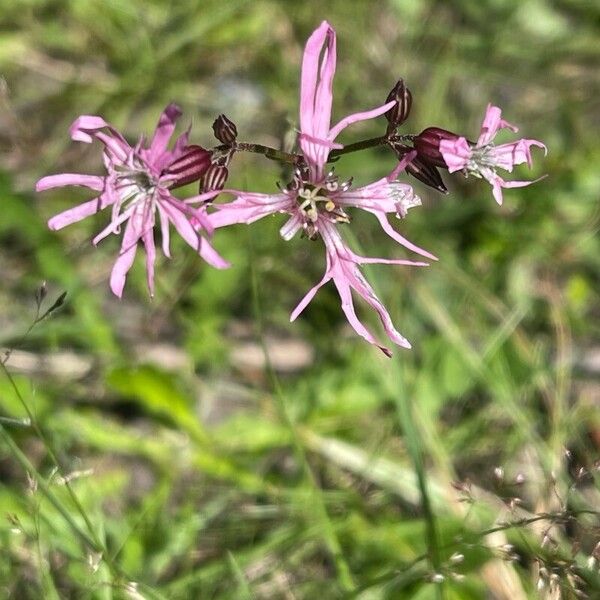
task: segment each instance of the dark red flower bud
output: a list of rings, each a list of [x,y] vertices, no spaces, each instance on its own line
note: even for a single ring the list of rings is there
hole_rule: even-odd
[[[237,128],[235,124],[222,113],[214,122],[212,125],[215,137],[224,144],[229,145],[233,145],[237,138]]]
[[[448,193],[447,189],[437,168],[426,160],[418,155],[406,166],[406,171],[411,175],[428,186],[433,188],[442,193]],[[413,150],[410,146],[399,144],[393,144],[392,147],[400,160],[404,155]]]
[[[436,167],[448,168],[440,151],[440,142],[443,140],[457,140],[460,136],[443,129],[435,127],[430,127],[422,131],[419,135],[414,138],[413,143],[420,157],[425,159]]]
[[[399,126],[406,121],[410,112],[412,104],[412,96],[410,91],[406,86],[403,79],[400,79],[387,96],[386,103],[391,101],[396,100],[396,104],[384,115],[389,122],[388,129],[388,133],[392,132]]]
[[[211,152],[197,145],[191,145],[186,147],[183,154],[166,167],[161,173],[161,177],[167,178],[172,181],[171,187],[174,188],[182,186],[202,178],[211,165]]]
[[[226,166],[217,164],[212,164],[206,172],[201,187],[201,192],[205,192],[219,190],[223,189],[228,177],[228,169]]]

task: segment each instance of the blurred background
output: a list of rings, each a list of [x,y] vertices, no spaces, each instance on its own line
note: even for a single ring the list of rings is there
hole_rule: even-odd
[[[0,597],[13,598],[511,598],[600,596],[594,550],[598,540],[600,417],[599,239],[600,8],[596,2],[565,0],[387,0],[378,2],[318,1],[0,0],[0,346],[14,349],[0,374]],[[413,134],[432,124],[476,138],[487,102],[495,102],[526,137],[545,141],[549,157],[535,153],[535,170],[517,169],[512,178],[548,177],[534,186],[506,191],[504,207],[496,206],[487,183],[445,176],[451,195],[444,196],[412,180],[425,205],[397,225],[405,236],[442,259],[426,269],[376,266],[365,271],[414,350],[397,350],[390,361],[348,329],[333,285],[322,290],[296,324],[289,324],[289,311],[324,272],[321,244],[279,239],[280,218],[218,232],[214,244],[234,265],[227,271],[210,270],[181,240],[174,240],[173,260],[158,258],[156,298],[149,300],[139,253],[121,301],[111,295],[107,281],[120,241],[112,236],[95,249],[89,241],[108,219],[104,213],[55,233],[46,229],[47,218],[90,197],[74,187],[35,195],[36,179],[62,171],[100,173],[101,147],[70,142],[68,126],[80,114],[100,114],[133,141],[151,132],[164,105],[175,100],[185,110],[178,131],[192,124],[192,141],[212,147],[211,122],[222,111],[237,123],[240,139],[277,146],[297,122],[299,72],[304,41],[322,19],[328,19],[338,32],[338,69],[334,85],[334,119],[380,104],[399,77],[405,78],[414,98],[412,114],[400,131]],[[270,192],[287,174],[261,156],[235,155],[230,186]],[[390,171],[396,160],[389,150],[379,149],[345,156],[336,167],[338,174],[364,184]],[[373,256],[403,256],[369,216],[355,215],[353,248]],[[36,316],[36,291],[44,280],[49,288],[44,310],[65,290],[65,304],[25,335]],[[386,121],[380,118],[345,130],[342,143],[383,134]],[[357,299],[358,312],[383,341],[376,317]]]

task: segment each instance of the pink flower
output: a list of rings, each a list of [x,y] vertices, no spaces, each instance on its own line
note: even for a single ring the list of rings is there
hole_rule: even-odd
[[[43,177],[36,185],[36,191],[71,185],[87,187],[99,193],[97,197],[53,217],[48,222],[50,229],[57,230],[94,214],[107,207],[112,206],[111,222],[93,240],[94,245],[111,233],[118,234],[125,223],[120,253],[111,272],[110,286],[114,294],[121,298],[127,274],[133,263],[138,243],[142,242],[146,252],[147,283],[151,296],[154,290],[154,274],[155,250],[154,231],[156,212],[160,221],[163,253],[170,258],[169,243],[170,239],[169,224],[172,224],[185,241],[197,251],[203,259],[216,268],[225,268],[229,265],[195,229],[200,229],[212,234],[212,228],[204,208],[193,208],[173,196],[169,189],[187,181],[207,169],[210,164],[210,153],[197,146],[188,146],[188,131],[178,138],[173,149],[169,150],[167,146],[181,112],[177,105],[171,104],[162,113],[149,146],[143,148],[143,138],[133,147],[109,124],[98,116],[80,116],[71,126],[70,133],[73,140],[91,143],[94,138],[104,144],[104,164],[108,174],[101,176],[65,173]]]
[[[414,156],[414,152],[405,158],[390,176],[352,190],[350,181],[341,183],[332,171],[324,172],[330,149],[339,146],[333,143],[336,136],[347,124],[383,114],[395,103],[390,103],[371,111],[356,114],[346,118],[330,129],[333,77],[335,70],[335,31],[324,21],[308,40],[304,54],[301,83],[300,120],[300,143],[306,163],[296,167],[293,181],[278,194],[267,194],[231,191],[237,197],[231,202],[215,206],[218,211],[208,216],[214,228],[239,223],[249,224],[271,214],[282,213],[290,216],[279,232],[288,241],[300,230],[310,239],[321,238],[325,245],[327,265],[325,275],[304,297],[292,313],[291,320],[295,320],[325,283],[332,280],[338,290],[347,319],[356,332],[370,343],[379,347],[386,355],[391,356],[389,349],[379,344],[357,317],[353,305],[352,290],[362,297],[377,313],[389,338],[401,347],[410,348],[410,344],[395,328],[388,312],[360,271],[360,264],[375,263],[426,266],[421,262],[362,257],[353,253],[343,240],[336,225],[351,222],[346,210],[355,207],[373,213],[389,236],[413,251],[432,259],[436,257],[403,238],[389,223],[387,214],[392,213],[403,218],[409,209],[421,203],[409,185],[394,181],[397,175]]]
[[[450,172],[462,170],[469,174],[486,179],[492,185],[494,197],[498,204],[502,204],[503,199],[502,188],[524,187],[539,180],[529,181],[505,181],[497,174],[496,169],[501,168],[512,173],[513,166],[525,163],[531,168],[532,160],[530,148],[534,146],[541,148],[547,153],[547,148],[542,142],[531,139],[521,139],[515,142],[503,144],[497,146],[492,142],[498,132],[505,127],[516,133],[519,129],[501,118],[501,109],[489,104],[485,116],[478,141],[474,145],[469,143],[466,138],[457,136],[453,139],[439,139],[439,150]]]

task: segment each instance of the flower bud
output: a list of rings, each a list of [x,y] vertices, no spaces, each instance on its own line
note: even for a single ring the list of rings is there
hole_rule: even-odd
[[[436,167],[447,168],[447,165],[440,151],[440,142],[443,140],[455,140],[460,139],[458,135],[443,129],[435,127],[425,128],[418,136],[413,139],[414,146],[420,156],[426,159]]]
[[[171,181],[171,188],[179,187],[202,178],[211,165],[211,153],[207,150],[197,145],[190,145],[185,148],[184,153],[165,168],[161,174],[161,178],[167,179]]]
[[[212,125],[215,137],[224,144],[229,145],[233,145],[237,138],[237,128],[235,124],[222,113],[214,122]]]
[[[218,190],[222,190],[228,177],[228,169],[226,166],[217,164],[212,164],[206,172],[201,187],[201,192],[206,192]]]
[[[393,131],[407,120],[412,106],[412,96],[410,91],[406,86],[403,79],[399,79],[398,81],[387,96],[386,103],[396,100],[396,104],[384,115],[389,122],[388,129],[388,133]]]
[[[447,195],[448,191],[437,168],[418,155],[406,166],[406,171],[411,175],[426,185],[435,189]],[[409,146],[395,143],[391,145],[399,159],[414,149]]]

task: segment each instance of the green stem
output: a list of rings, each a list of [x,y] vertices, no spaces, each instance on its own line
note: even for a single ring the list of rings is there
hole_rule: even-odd
[[[265,145],[240,142],[234,145],[235,151],[243,151],[261,154],[270,159],[291,164],[296,164],[301,157],[297,154],[284,152],[284,151],[275,149]]]
[[[212,153],[225,153],[233,150],[239,152],[247,152],[260,154],[272,160],[276,160],[285,163],[294,165],[303,159],[302,154],[294,153],[290,153],[270,147],[265,145],[245,142],[235,142],[232,146],[224,145],[217,146],[212,149]],[[351,144],[346,145],[340,149],[332,150],[329,154],[328,162],[333,162],[343,155],[363,150],[388,144],[391,142],[396,142],[411,141],[415,136],[411,134],[405,135],[386,135],[359,141]]]

